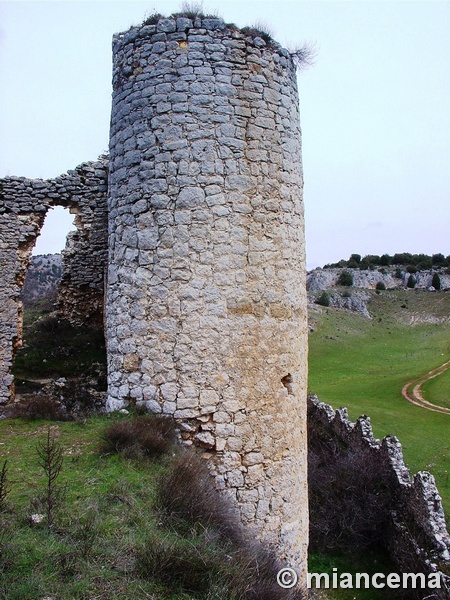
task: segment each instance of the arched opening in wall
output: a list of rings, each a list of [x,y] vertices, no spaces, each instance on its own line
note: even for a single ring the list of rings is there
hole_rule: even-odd
[[[103,409],[105,401],[106,379],[106,356],[103,327],[97,327],[90,322],[82,323],[64,310],[65,306],[61,299],[61,293],[76,294],[71,287],[71,264],[67,267],[67,258],[62,260],[62,250],[83,269],[83,252],[89,253],[80,241],[80,232],[83,226],[79,216],[78,206],[74,205],[70,209],[61,207],[51,208],[47,214],[39,236],[33,249],[22,294],[23,306],[23,342],[15,354],[12,370],[15,380],[15,403],[12,410],[17,411],[12,415],[50,419],[68,419],[77,416],[86,416]],[[69,280],[69,287],[64,288],[64,277]],[[72,301],[76,304],[79,298],[75,295]],[[66,247],[67,236],[70,232],[69,242]],[[70,274],[63,275],[67,268]]]
[[[65,247],[68,233],[75,230],[74,215],[70,213],[68,209],[61,206],[57,206],[49,210],[45,218],[44,224],[33,248],[30,263],[28,267],[22,292],[22,300],[25,310],[40,310],[49,311],[53,309],[56,300],[62,273],[61,254]]]

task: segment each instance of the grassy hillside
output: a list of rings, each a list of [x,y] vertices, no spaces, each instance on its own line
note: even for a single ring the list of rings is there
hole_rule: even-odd
[[[65,600],[81,599],[236,600],[300,600],[299,595],[282,590],[276,583],[277,563],[264,547],[243,536],[232,506],[215,490],[203,459],[173,444],[174,433],[172,421],[149,416],[129,417],[115,414],[71,423],[28,422],[20,420],[0,420],[0,598],[6,600],[39,600],[49,597]],[[62,453],[62,467],[60,471],[48,451],[43,451],[53,439]],[[50,469],[55,477],[50,485],[48,475]],[[44,465],[53,465],[46,474]]]
[[[450,370],[447,370],[445,373],[429,381],[422,386],[422,391],[425,398],[431,402],[445,407],[450,408]]]
[[[346,406],[353,421],[361,414],[369,414],[376,437],[395,434],[403,445],[405,461],[411,472],[428,469],[434,474],[448,516],[450,513],[450,415],[434,413],[408,403],[400,393],[405,383],[438,366],[450,358],[450,324],[441,321],[450,314],[449,294],[412,291],[386,291],[375,296],[369,307],[372,321],[352,313],[330,309],[319,309],[311,313],[311,324],[315,330],[310,336],[309,361],[309,389],[335,408]],[[431,387],[434,400],[440,395],[449,396],[448,384],[450,380],[448,373],[424,386],[424,393]]]

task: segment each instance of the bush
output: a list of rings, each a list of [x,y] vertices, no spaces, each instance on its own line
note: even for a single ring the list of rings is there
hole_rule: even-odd
[[[276,576],[281,566],[271,551],[258,542],[250,541],[245,535],[236,511],[230,499],[215,489],[213,478],[202,457],[189,450],[184,450],[175,456],[168,472],[161,477],[157,490],[156,507],[160,514],[163,524],[169,524],[173,530],[170,540],[151,537],[138,557],[138,569],[146,577],[156,578],[162,585],[169,585],[170,589],[179,588],[187,592],[202,594],[208,599],[249,600],[302,600],[302,592],[281,589],[276,582]],[[188,546],[182,537],[187,534],[195,537]]]
[[[16,353],[12,370],[15,376],[24,379],[30,378],[59,377],[65,377],[72,378],[79,375],[90,378],[93,374],[90,366],[96,363],[100,378],[105,379],[106,367],[106,354],[103,330],[90,327],[74,326],[64,319],[59,319],[54,315],[49,315],[36,321],[29,326],[24,327],[24,345]]]
[[[330,305],[330,297],[328,293],[324,291],[323,291],[321,295],[315,300],[315,303],[322,306],[327,307]]]
[[[150,537],[137,559],[137,566],[141,576],[155,580],[161,585],[169,588],[171,592],[181,591],[193,594],[197,597],[213,600],[297,600],[304,598],[301,592],[283,589],[276,583],[276,576],[281,567],[273,555],[258,543],[235,546],[228,544],[216,546],[208,540],[208,530],[189,544],[174,536],[163,538]]]
[[[376,283],[376,290],[381,291],[386,290],[386,286],[385,286],[384,282],[380,281]]]
[[[158,488],[156,506],[163,516],[183,526],[183,522],[190,528],[194,527],[207,528],[216,531],[220,538],[237,542],[242,541],[242,532],[240,522],[236,512],[230,502],[215,489],[212,477],[205,463],[205,459],[192,452],[185,450],[175,457],[170,470],[161,480]]]
[[[176,438],[176,432],[175,423],[173,418],[153,415],[146,415],[142,416],[138,416],[130,420],[116,422],[112,424],[103,432],[102,439],[101,450],[105,453],[110,453],[117,452],[122,453],[129,458],[139,459],[144,458],[153,458],[158,457],[169,452],[173,449]]]
[[[414,274],[412,273],[417,273],[418,269],[415,265],[411,265],[411,264],[407,266],[406,271],[409,273]]]
[[[37,420],[58,421],[68,421],[74,419],[66,413],[60,402],[53,397],[48,395],[33,394],[24,396],[21,401],[16,403],[12,404],[8,411],[8,417],[13,418],[22,418],[31,421]]]
[[[441,288],[441,281],[439,276],[438,273],[434,273],[433,276],[432,281],[432,285],[436,290],[440,290]]]
[[[310,548],[322,551],[345,551],[351,554],[359,553],[367,547],[373,547],[384,542],[389,524],[394,491],[391,487],[391,480],[388,466],[380,462],[370,451],[355,451],[348,448],[322,424],[314,419],[308,418],[309,447],[308,452],[308,470],[310,513]]]
[[[141,24],[145,26],[148,25],[154,25],[158,23],[161,18],[162,20],[163,16],[163,15],[157,12],[155,12],[145,17],[143,23]]]
[[[439,266],[444,265],[446,261],[445,256],[441,253],[437,253],[439,254],[433,254],[431,260],[433,265],[437,265]]]
[[[349,287],[353,285],[353,276],[351,272],[345,269],[340,273],[338,280],[338,285],[346,286]]]
[[[414,276],[415,275],[410,274],[410,275],[407,281],[407,287],[412,289],[413,288],[414,288],[416,284],[416,280]]]

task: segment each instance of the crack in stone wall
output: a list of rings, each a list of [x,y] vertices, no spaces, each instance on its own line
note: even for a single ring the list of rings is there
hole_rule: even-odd
[[[55,206],[67,207],[77,214],[76,221],[77,231],[69,234],[66,248],[62,255],[63,276],[58,298],[58,308],[60,315],[76,323],[103,324],[104,276],[107,260],[107,189],[108,163],[106,158],[96,162],[86,163],[56,178],[47,180],[10,177],[0,179],[0,264],[2,276],[0,283],[0,304],[2,308],[0,315],[0,405],[13,400],[14,386],[11,371],[14,350],[21,345],[22,331],[22,312],[21,293],[32,250],[42,228],[48,210]]]

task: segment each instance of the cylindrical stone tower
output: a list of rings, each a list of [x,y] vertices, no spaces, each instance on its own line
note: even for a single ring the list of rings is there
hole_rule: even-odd
[[[236,500],[243,522],[300,571],[305,571],[308,528],[306,426],[307,331],[304,252],[301,143],[295,68],[288,52],[275,43],[215,19],[168,18],[115,36],[113,46],[114,64],[110,151],[109,210],[109,270],[106,307],[109,372],[109,410],[144,402],[152,412],[173,415],[179,421],[184,441],[206,449],[217,485]]]

